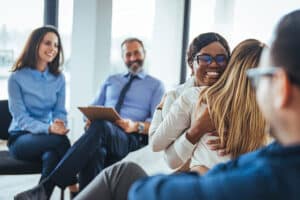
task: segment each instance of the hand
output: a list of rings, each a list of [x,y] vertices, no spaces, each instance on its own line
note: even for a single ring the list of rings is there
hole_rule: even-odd
[[[226,152],[226,148],[224,144],[223,146],[221,143],[221,141],[217,132],[212,132],[207,134],[210,136],[215,136],[218,138],[214,139],[209,139],[206,143],[209,147],[210,150],[217,151],[219,156],[224,156],[228,155],[228,152]]]
[[[88,119],[86,119],[85,123],[84,130],[86,130],[90,127],[91,123],[92,122]]]
[[[162,98],[160,102],[156,107],[158,109],[162,109],[164,104],[164,102],[166,98],[167,95],[165,94]]]
[[[119,119],[121,120],[116,120],[115,123],[117,125],[120,127],[127,133],[137,132],[138,130],[138,123],[131,121],[133,120],[127,119]]]
[[[190,171],[195,172],[196,172],[201,175],[204,175],[208,170],[209,172],[209,168],[205,167],[207,166],[201,165],[197,165],[199,166],[195,166],[190,169]]]
[[[215,131],[215,128],[211,120],[209,113],[208,108],[207,108],[198,119],[197,118],[188,130],[186,136],[189,141],[193,144],[196,144],[201,138],[205,133]]]
[[[53,123],[49,128],[49,132],[54,134],[61,135],[66,135],[69,131],[69,129],[66,129],[64,121],[59,119],[55,119]]]

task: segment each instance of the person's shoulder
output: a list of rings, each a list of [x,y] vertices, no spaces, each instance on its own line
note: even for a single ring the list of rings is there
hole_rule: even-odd
[[[177,96],[177,93],[175,89],[171,90],[170,90],[165,93],[166,96]]]
[[[200,92],[205,88],[203,87],[190,87],[188,88],[187,88],[183,91],[181,95],[184,96],[199,96]]]
[[[272,153],[268,153],[273,149],[275,144],[270,144],[270,145],[263,147],[260,148],[256,150],[242,155],[237,159],[240,166],[247,166],[252,164],[250,163],[255,163],[255,167],[259,168],[264,166],[265,168],[270,166],[273,161],[276,160],[274,156],[272,156]]]
[[[147,74],[145,74],[145,78],[155,82],[157,82],[162,83],[160,82],[162,81],[157,78],[151,75]]]
[[[63,72],[57,73],[59,74],[54,74],[48,71],[47,76],[48,80],[57,82],[61,83],[65,83],[66,82],[66,78],[64,73]]]
[[[66,80],[65,79],[65,74],[62,72],[61,72],[57,75],[56,75],[49,73],[50,75],[58,79]]]
[[[107,77],[106,80],[107,81],[120,79],[120,78],[124,77],[125,74],[123,73],[114,73],[116,74],[112,74]]]
[[[29,75],[29,68],[23,68],[12,72],[11,73],[9,77],[9,79],[18,79],[22,77],[27,75],[28,73]]]

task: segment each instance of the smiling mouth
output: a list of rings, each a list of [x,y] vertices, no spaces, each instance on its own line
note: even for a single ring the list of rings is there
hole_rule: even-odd
[[[221,76],[221,72],[213,71],[209,71],[211,72],[207,72],[205,73],[205,77],[209,78],[210,79],[217,79]]]
[[[47,56],[52,58],[53,57],[55,56],[52,54],[46,54]]]

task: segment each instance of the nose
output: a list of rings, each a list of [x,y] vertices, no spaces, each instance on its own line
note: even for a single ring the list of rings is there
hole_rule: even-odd
[[[131,61],[135,61],[137,58],[137,56],[133,54],[129,57],[130,62]]]
[[[220,67],[215,60],[211,60],[213,61],[209,64],[209,67],[216,68]]]

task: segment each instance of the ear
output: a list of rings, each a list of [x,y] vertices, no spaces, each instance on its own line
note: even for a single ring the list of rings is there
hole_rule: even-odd
[[[191,75],[194,75],[195,73],[194,66],[193,65],[193,61],[190,61],[189,63],[188,61],[188,65],[191,70]]]
[[[192,70],[195,74],[196,69],[199,67],[197,62],[195,59],[192,63]]]
[[[273,78],[276,79],[273,81],[274,87],[273,95],[274,93],[274,104],[277,109],[284,108],[289,105],[291,95],[291,91],[292,87],[287,74],[284,70],[280,69],[274,76]]]

